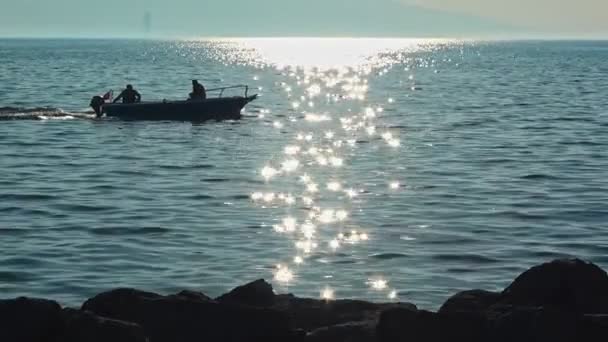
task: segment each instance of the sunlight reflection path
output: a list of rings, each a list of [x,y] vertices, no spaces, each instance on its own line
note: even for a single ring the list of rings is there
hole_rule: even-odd
[[[289,141],[259,169],[259,176],[266,182],[266,188],[250,194],[251,200],[262,208],[285,207],[287,215],[276,218],[272,230],[293,244],[293,253],[274,268],[274,282],[285,285],[296,283],[298,268],[314,266],[306,261],[316,254],[330,255],[340,250],[346,253],[373,238],[374,227],[358,227],[357,222],[352,222],[352,209],[362,202],[357,198],[367,190],[357,186],[357,180],[346,177],[344,169],[357,166],[351,164],[361,141],[377,144],[389,151],[397,151],[403,143],[397,133],[384,130],[381,122],[384,109],[381,105],[368,103],[369,77],[386,74],[394,65],[410,65],[410,54],[445,42],[436,40],[375,39],[318,39],[314,38],[294,39],[266,38],[262,39],[229,39],[218,41],[223,47],[217,58],[229,63],[243,63],[255,67],[276,69],[285,78],[278,85],[291,108],[290,119],[274,120],[273,127],[292,136]],[[380,292],[390,300],[398,300],[398,294],[384,274],[360,281],[372,290]],[[339,295],[339,290],[329,284],[320,284],[320,297],[328,301]],[[387,193],[401,190],[403,180],[385,180]],[[296,185],[280,191],[276,190],[283,182]],[[267,118],[271,112],[262,110],[259,117]],[[382,102],[390,105],[394,102],[391,97]],[[377,274],[377,270],[369,270],[368,274]]]

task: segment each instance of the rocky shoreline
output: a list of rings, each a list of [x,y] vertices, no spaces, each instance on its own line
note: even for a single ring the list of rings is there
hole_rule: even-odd
[[[381,342],[394,341],[436,342],[457,341],[565,341],[608,341],[608,274],[594,264],[577,259],[557,260],[534,267],[521,274],[502,292],[475,290],[461,292],[448,299],[437,312],[420,310],[412,303],[373,303],[355,300],[324,300],[300,298],[290,295],[276,295],[269,283],[259,280],[239,287],[215,299],[198,292],[186,291],[166,296],[134,289],[117,289],[99,294],[87,300],[80,309],[62,308],[57,302],[44,299],[23,298],[0,300],[0,341],[13,342],[170,342],[231,341]]]

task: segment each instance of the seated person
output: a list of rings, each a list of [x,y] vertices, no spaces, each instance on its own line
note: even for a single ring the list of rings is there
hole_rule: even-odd
[[[126,104],[140,102],[141,100],[141,96],[130,84],[126,86],[126,89],[121,92],[119,96],[114,99],[113,103],[115,103],[121,99],[122,99],[122,103]]]
[[[206,98],[206,91],[203,85],[198,82],[197,80],[193,80],[192,83],[193,91],[189,95],[189,99],[192,100],[205,100]]]

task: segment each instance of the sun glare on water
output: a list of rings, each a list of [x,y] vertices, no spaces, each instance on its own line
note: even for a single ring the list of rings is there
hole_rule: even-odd
[[[244,38],[222,39],[217,41],[235,43],[242,49],[256,55],[262,60],[273,65],[280,70],[291,67],[314,68],[321,70],[333,70],[339,73],[348,72],[347,68],[368,63],[370,59],[377,58],[380,54],[385,52],[406,50],[412,52],[417,50],[426,45],[446,41],[438,39],[413,39],[391,38],[312,38]],[[306,88],[315,96],[321,95],[321,84],[331,84],[337,81],[330,78],[318,83],[309,82]]]
[[[307,260],[317,254],[336,255],[350,255],[361,245],[372,241],[374,227],[360,227],[355,211],[364,212],[366,197],[374,194],[361,186],[357,179],[349,178],[349,169],[357,167],[355,158],[361,148],[359,142],[364,140],[389,159],[407,144],[405,132],[387,129],[383,121],[385,110],[395,111],[399,102],[389,95],[374,102],[370,100],[370,79],[387,73],[394,65],[403,68],[404,61],[416,61],[409,55],[445,42],[437,40],[332,38],[253,38],[249,39],[224,39],[216,41],[231,53],[222,53],[220,59],[234,58],[233,62],[271,70],[282,79],[275,83],[285,103],[285,113],[276,113],[261,109],[259,119],[274,123],[268,128],[276,130],[284,140],[281,146],[257,171],[264,188],[250,194],[251,201],[262,208],[284,208],[285,214],[268,218],[275,221],[272,228],[278,239],[287,239],[293,247],[293,253],[284,257],[274,271],[274,280],[279,285],[293,284],[298,281],[297,273],[316,264]],[[397,290],[389,286],[391,280],[384,278],[350,280],[353,287],[369,288],[382,295],[382,299],[397,300]],[[395,179],[377,180],[380,188],[373,191],[397,194],[407,190]],[[325,300],[334,300],[336,286],[323,288],[319,296]],[[317,279],[319,284],[339,276],[341,272],[330,272],[321,279]],[[413,74],[415,67],[411,62],[405,66]],[[405,83],[415,81],[405,78]]]

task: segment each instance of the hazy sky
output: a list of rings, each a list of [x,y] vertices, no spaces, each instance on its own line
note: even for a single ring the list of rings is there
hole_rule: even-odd
[[[144,15],[147,10],[151,15],[152,35],[213,36],[396,36],[507,36],[512,35],[608,37],[608,0],[169,0],[0,0],[0,36],[141,36],[144,32]]]
[[[404,3],[455,12],[475,15],[496,20],[505,23],[521,26],[530,30],[555,32],[575,34],[608,34],[608,0],[603,0],[402,0]]]

